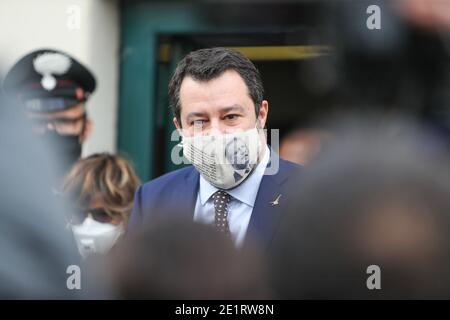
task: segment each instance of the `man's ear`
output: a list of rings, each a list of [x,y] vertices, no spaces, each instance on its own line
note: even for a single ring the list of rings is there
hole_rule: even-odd
[[[183,136],[182,131],[181,123],[180,122],[182,121],[178,121],[178,120],[175,116],[173,119],[173,122],[180,136]]]
[[[88,139],[90,136],[92,132],[93,127],[93,123],[91,119],[87,117],[84,130],[80,136],[80,143],[84,143],[84,141]]]
[[[267,100],[263,100],[260,107],[259,113],[257,118],[257,122],[259,123],[261,129],[263,129],[265,126],[267,119],[269,105]]]
[[[176,128],[180,130],[181,129],[181,125],[176,117],[174,117],[173,120],[173,122]]]

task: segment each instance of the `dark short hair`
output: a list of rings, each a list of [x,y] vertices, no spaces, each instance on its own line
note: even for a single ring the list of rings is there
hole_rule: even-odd
[[[235,70],[243,79],[246,84],[250,96],[254,103],[256,115],[258,115],[264,92],[261,78],[259,72],[251,61],[242,54],[236,51],[224,48],[219,47],[196,50],[190,53],[183,58],[179,63],[169,83],[169,96],[171,109],[175,117],[180,120],[181,107],[179,94],[182,81],[186,76],[190,76],[197,81],[208,81],[218,77],[228,70]]]

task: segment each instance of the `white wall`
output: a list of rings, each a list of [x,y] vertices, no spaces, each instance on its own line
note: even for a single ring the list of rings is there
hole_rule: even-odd
[[[72,55],[85,65],[95,74],[97,81],[97,89],[87,103],[88,112],[94,123],[94,128],[91,136],[85,144],[83,150],[83,155],[104,151],[115,152],[116,148],[118,85],[119,43],[119,17],[118,2],[114,0],[0,0],[0,73],[4,74],[16,61],[24,55],[34,50],[45,47],[60,49]]]

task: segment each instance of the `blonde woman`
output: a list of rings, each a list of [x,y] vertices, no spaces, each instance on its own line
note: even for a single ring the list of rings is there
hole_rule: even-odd
[[[86,256],[92,253],[107,253],[124,233],[126,229],[128,220],[133,204],[134,193],[140,183],[138,178],[131,164],[121,156],[104,153],[89,156],[76,162],[67,175],[63,185],[63,193],[71,198],[75,208],[72,213],[70,223],[73,232],[79,249],[82,256]]]

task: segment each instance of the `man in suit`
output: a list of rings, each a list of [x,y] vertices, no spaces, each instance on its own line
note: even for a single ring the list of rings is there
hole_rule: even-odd
[[[269,148],[263,131],[268,115],[268,102],[263,99],[263,87],[259,73],[251,61],[240,53],[223,48],[213,48],[194,51],[181,60],[169,84],[169,96],[174,117],[173,121],[182,136],[183,154],[193,165],[164,175],[141,186],[136,192],[134,207],[129,223],[130,231],[155,216],[162,217],[172,215],[174,211],[181,216],[188,216],[196,221],[214,225],[217,230],[230,235],[237,247],[241,247],[250,237],[265,248],[269,245],[283,212],[284,207],[288,201],[286,183],[301,167],[292,163],[279,159],[277,154]]]

